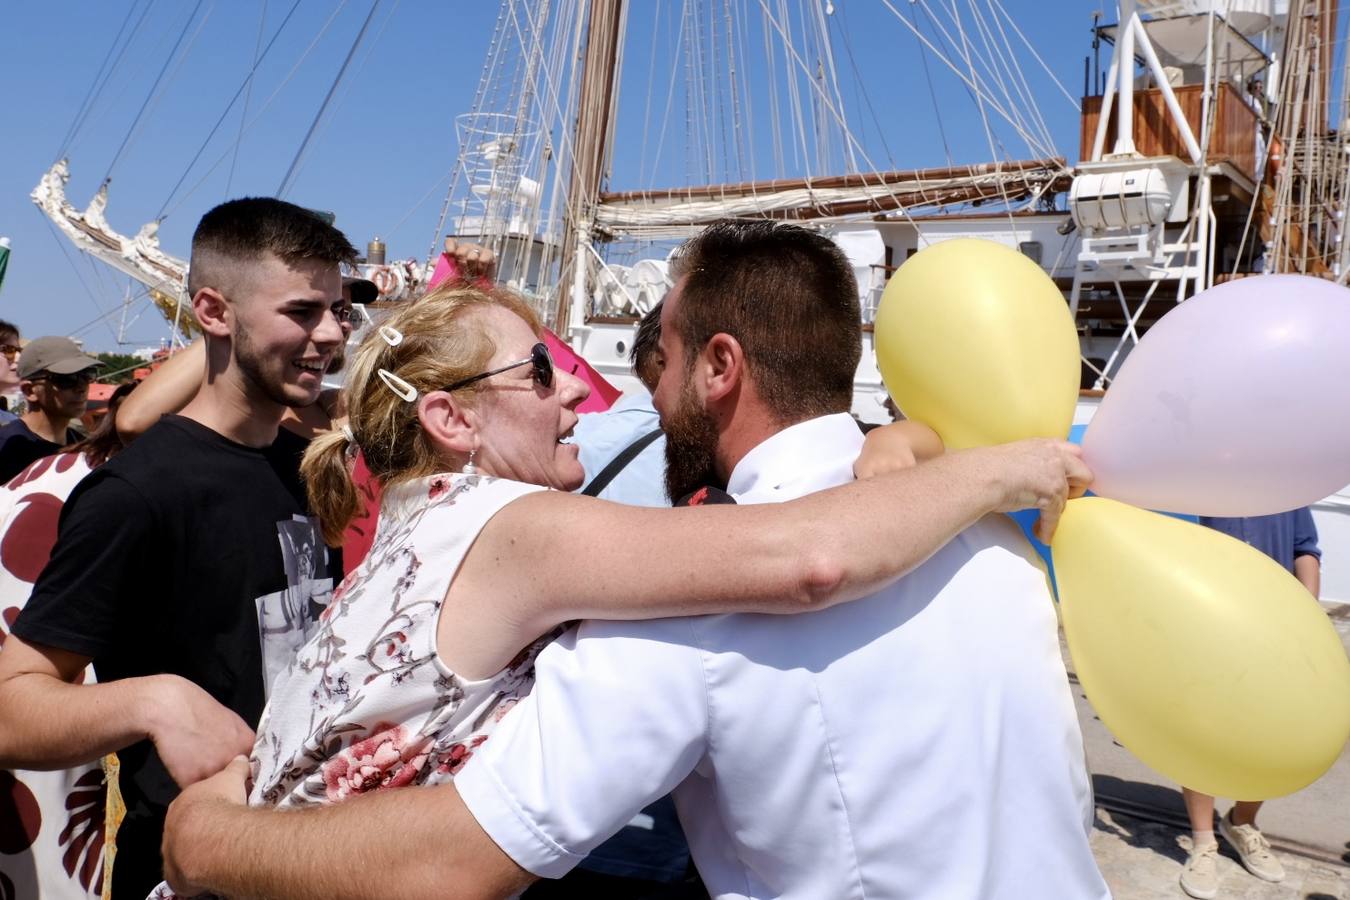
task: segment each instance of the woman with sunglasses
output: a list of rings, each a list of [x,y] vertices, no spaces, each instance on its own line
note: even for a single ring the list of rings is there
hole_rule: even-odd
[[[1049,447],[1027,444],[951,455],[921,467],[780,504],[665,510],[626,507],[571,494],[585,476],[568,437],[589,388],[571,374],[553,368],[531,308],[508,291],[455,283],[401,310],[368,337],[356,354],[347,382],[349,425],[313,441],[303,464],[311,505],[334,541],[360,506],[349,472],[357,449],[385,488],[378,531],[369,554],[336,591],[317,633],[273,685],[253,753],[252,803],[289,806],[331,802],[379,788],[451,779],[532,683],[532,659],[566,622],[580,618],[645,618],[727,612],[793,613],[865,596],[917,565],[970,522],[991,511],[1062,501],[1064,487],[1046,478]]]

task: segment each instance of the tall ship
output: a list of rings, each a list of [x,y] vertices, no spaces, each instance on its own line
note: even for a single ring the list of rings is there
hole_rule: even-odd
[[[395,260],[374,236],[360,268],[381,290],[369,320],[424,293],[445,235],[486,245],[498,255],[500,278],[529,297],[546,323],[617,387],[636,389],[627,362],[636,323],[670,288],[669,254],[679,242],[721,217],[772,218],[817,228],[837,242],[854,265],[863,313],[863,354],[855,379],[854,413],[866,421],[885,421],[885,389],[876,365],[871,324],[886,280],[911,254],[946,239],[977,237],[1007,245],[1038,263],[1062,290],[1077,323],[1083,359],[1078,424],[1086,424],[1131,349],[1159,316],[1214,284],[1263,272],[1296,272],[1346,283],[1350,268],[1343,228],[1350,171],[1350,124],[1331,117],[1347,115],[1344,29],[1332,0],[1127,0],[1093,22],[1081,72],[1053,72],[1037,50],[1033,24],[1002,0],[871,4],[867,12],[913,38],[930,89],[915,84],[906,102],[939,106],[930,78],[939,72],[958,81],[984,130],[983,161],[916,168],[898,167],[867,133],[879,105],[856,80],[855,50],[838,21],[844,2],[711,0],[637,6],[628,0],[501,0],[472,106],[455,118],[458,146],[437,226],[424,256]],[[64,159],[43,175],[33,199],[71,243],[147,286],[178,341],[192,334],[193,324],[183,291],[185,262],[160,248],[154,221],[126,237],[109,225],[107,185],[80,211],[64,195],[70,167]],[[1327,498],[1314,509],[1325,544],[1350,550],[1350,490]],[[1051,99],[1078,107],[1078,147],[1057,150],[1040,104]],[[1350,555],[1328,552],[1323,585],[1326,597],[1350,602]]]

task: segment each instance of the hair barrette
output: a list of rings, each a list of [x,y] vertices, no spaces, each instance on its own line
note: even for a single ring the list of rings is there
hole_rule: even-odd
[[[384,368],[377,369],[378,376],[390,390],[406,402],[414,402],[418,395],[418,390],[405,380]]]

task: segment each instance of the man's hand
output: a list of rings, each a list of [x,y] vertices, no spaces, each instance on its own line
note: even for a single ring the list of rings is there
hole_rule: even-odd
[[[930,427],[914,421],[902,421],[872,429],[866,436],[862,451],[854,464],[854,474],[857,479],[863,479],[911,468],[917,464],[940,455],[945,451],[940,437]]]
[[[1031,508],[1040,509],[1040,516],[1035,527],[1035,536],[1043,542],[1049,544],[1068,499],[1081,496],[1092,483],[1092,474],[1081,458],[1081,448],[1066,441],[1043,439],[1031,439],[998,446],[964,452],[987,454],[997,469],[996,475],[1003,487],[1003,501],[996,511],[1009,512]]]
[[[205,892],[207,888],[193,883],[187,873],[191,871],[189,863],[193,842],[204,838],[195,831],[203,824],[202,813],[209,814],[212,809],[246,806],[251,763],[247,756],[235,756],[223,770],[184,789],[168,808],[162,846],[165,879],[179,897],[191,897]]]
[[[157,676],[150,714],[149,736],[166,768],[177,784],[184,788],[221,771],[232,758],[252,751],[255,734],[238,715],[222,705],[196,685],[178,676]]]
[[[445,253],[454,260],[460,277],[468,281],[473,281],[481,278],[490,282],[494,280],[496,272],[496,257],[490,249],[473,243],[456,241],[453,237],[446,237],[445,242]]]

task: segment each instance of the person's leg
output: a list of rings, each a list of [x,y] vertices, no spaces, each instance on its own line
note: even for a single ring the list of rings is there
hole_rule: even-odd
[[[1256,817],[1264,801],[1237,801],[1229,813],[1229,817],[1232,824],[1237,826],[1246,825],[1254,826]]]
[[[1218,845],[1214,835],[1214,797],[1183,788],[1183,796],[1192,828],[1193,846],[1179,877],[1180,885],[1185,893],[1200,900],[1208,900],[1217,896],[1218,888],[1217,859]]]
[[[1283,866],[1272,852],[1268,841],[1255,826],[1254,822],[1262,801],[1239,801],[1220,821],[1220,832],[1224,838],[1238,853],[1243,865],[1254,875],[1264,880],[1275,882],[1282,880],[1284,876]]]
[[[1183,786],[1182,793],[1193,834],[1193,840],[1196,847],[1215,842],[1214,827],[1215,800],[1213,796],[1197,792]]]

